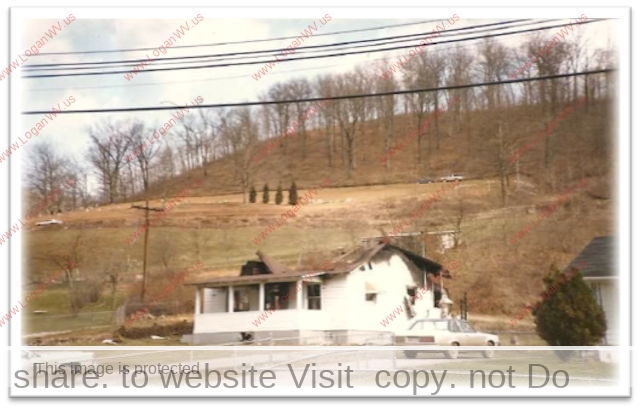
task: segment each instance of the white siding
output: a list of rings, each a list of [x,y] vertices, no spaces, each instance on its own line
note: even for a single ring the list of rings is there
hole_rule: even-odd
[[[415,283],[407,265],[400,256],[394,255],[387,261],[371,262],[371,269],[366,262],[362,271],[358,268],[346,275],[331,275],[322,278],[321,293],[321,310],[307,310],[306,290],[304,294],[303,310],[278,310],[257,326],[253,323],[264,311],[226,313],[227,296],[224,289],[204,289],[204,312],[195,317],[194,333],[204,333],[238,331],[315,330],[335,330],[385,332],[407,328],[416,317],[439,317],[440,310],[433,307],[433,295],[431,291],[424,294],[418,290],[414,307],[416,315],[413,319],[409,319],[403,301],[403,296],[408,298],[407,287],[421,287],[422,283]],[[377,290],[376,302],[366,301],[365,296],[368,283]],[[403,310],[384,326],[381,322],[396,309]],[[295,303],[295,295],[290,302]]]
[[[268,331],[295,330],[330,330],[329,322],[325,313],[317,310],[276,310],[266,319],[261,319],[260,324],[255,320],[265,312],[255,311],[227,313],[208,313],[197,315],[196,314],[193,333],[241,332]]]
[[[607,330],[605,343],[609,345],[618,345],[619,342],[618,337],[619,315],[618,306],[618,294],[617,279],[592,279],[586,278],[587,281],[594,284],[598,289],[595,295],[598,302],[602,307],[604,311],[607,323]]]
[[[366,262],[363,270],[357,269],[347,276],[349,290],[345,305],[345,315],[348,319],[348,329],[359,330],[384,331],[406,329],[413,319],[409,319],[403,301],[403,296],[408,298],[407,287],[421,287],[422,283],[415,282],[407,265],[399,256],[394,255],[387,261],[371,262],[371,270]],[[424,317],[430,307],[434,316],[433,305],[433,297],[430,291],[424,294],[418,291],[413,309],[417,317]],[[375,303],[365,300],[366,288],[367,283],[374,286],[378,291]],[[401,308],[402,312],[385,326],[380,323],[393,311]]]
[[[326,312],[326,316],[331,328],[336,330],[349,329],[348,324],[349,324],[348,317],[349,313],[348,296],[350,289],[348,288],[347,279],[348,275],[336,275],[327,278],[322,285],[321,292],[321,311]]]

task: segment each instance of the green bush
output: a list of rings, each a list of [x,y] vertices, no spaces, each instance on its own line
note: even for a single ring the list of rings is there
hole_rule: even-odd
[[[278,206],[279,205],[283,202],[283,196],[282,187],[280,183],[277,188],[277,190],[275,198],[275,202]]]
[[[250,189],[249,198],[249,202],[252,203],[256,203],[256,202],[257,193],[254,186],[252,185]]]
[[[269,188],[266,182],[263,188],[263,202],[264,204],[268,204],[269,202]]]
[[[553,267],[543,281],[546,289],[540,296],[533,310],[538,335],[551,346],[591,346],[599,344],[605,335],[607,327],[603,309],[598,304],[591,290],[584,280],[580,271],[575,268],[565,274]],[[565,351],[557,353],[564,358],[568,356]]]

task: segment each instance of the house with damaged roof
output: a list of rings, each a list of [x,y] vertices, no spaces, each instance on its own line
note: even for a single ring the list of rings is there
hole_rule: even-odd
[[[449,271],[439,264],[410,251],[381,241],[370,247],[359,248],[323,265],[321,269],[291,269],[259,251],[257,255],[259,260],[246,262],[237,276],[203,278],[184,283],[195,290],[194,334],[184,336],[183,341],[194,344],[212,344],[236,342],[250,338],[257,340],[270,338],[286,340],[286,344],[393,344],[393,330],[407,329],[415,319],[429,317],[442,317],[447,311],[440,308],[440,302],[448,299],[443,278],[451,278]],[[380,321],[401,303],[408,303],[409,308],[386,326],[381,326]],[[421,298],[416,295],[419,289],[426,289]]]

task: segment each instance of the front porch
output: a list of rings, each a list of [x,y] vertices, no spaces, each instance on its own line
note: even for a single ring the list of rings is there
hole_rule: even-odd
[[[239,335],[243,333],[265,332],[312,331],[325,331],[328,327],[327,315],[322,310],[322,283],[320,279],[302,280],[298,277],[276,281],[264,274],[259,277],[244,277],[230,283],[205,283],[197,284],[195,290],[194,335],[215,333]],[[251,278],[253,283],[247,283]],[[245,283],[238,283],[240,279]]]

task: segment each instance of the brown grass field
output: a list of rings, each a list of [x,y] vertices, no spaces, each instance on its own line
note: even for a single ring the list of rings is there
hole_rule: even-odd
[[[390,171],[379,162],[382,151],[375,124],[367,124],[358,168],[348,176],[337,153],[332,166],[328,166],[320,131],[310,132],[306,158],[301,159],[299,142],[293,138],[288,156],[278,149],[252,168],[252,179],[258,192],[258,204],[244,203],[230,159],[218,160],[199,172],[156,183],[151,190],[151,206],[161,206],[160,197],[168,198],[201,176],[205,184],[176,207],[149,232],[149,296],[176,272],[202,259],[204,266],[197,277],[239,274],[241,266],[260,250],[293,268],[304,268],[359,244],[363,237],[380,235],[390,230],[441,187],[441,183],[421,185],[414,182],[424,174],[434,178],[453,172],[464,174],[466,179],[411,225],[410,231],[453,230],[460,221],[461,245],[440,256],[436,242],[426,242],[427,256],[437,261],[458,260],[461,266],[452,273],[454,279],[446,283],[456,303],[467,291],[471,316],[482,314],[497,318],[489,327],[498,328],[540,292],[541,279],[553,265],[563,269],[593,237],[613,234],[615,203],[611,193],[611,161],[607,154],[592,150],[581,142],[597,135],[608,141],[613,133],[604,129],[608,113],[604,109],[599,116],[576,115],[559,126],[555,158],[544,178],[540,167],[541,151],[535,148],[523,156],[519,179],[510,174],[505,207],[502,203],[499,179],[490,164],[486,138],[479,117],[474,120],[478,128],[460,127],[444,115],[442,145],[428,164],[416,165],[412,147],[405,148],[394,159]],[[143,239],[129,246],[123,241],[144,221],[142,212],[131,208],[138,201],[89,208],[55,216],[64,221],[63,227],[37,228],[33,219],[24,230],[23,273],[28,282],[36,281],[56,269],[54,258],[75,253],[82,275],[104,279],[107,271],[118,270],[119,282],[115,296],[107,283],[98,302],[82,307],[81,312],[111,310],[139,289],[138,277],[142,270]],[[328,177],[332,186],[319,191],[315,199],[256,246],[251,240],[291,206],[273,204],[276,186],[280,181],[286,191],[292,179],[297,182],[299,196]],[[44,309],[50,314],[69,314],[68,292],[62,287],[49,290],[27,307],[25,314],[28,334],[46,330],[30,312]],[[547,219],[512,246],[507,240],[565,188],[583,178],[587,180],[586,187],[573,195]],[[517,113],[523,119],[512,125],[513,132],[527,136],[540,128],[536,113]],[[175,290],[170,300],[188,312],[194,302],[190,288]],[[399,115],[396,136],[410,131],[412,122]],[[262,204],[262,184],[269,183],[271,204]],[[60,330],[72,328],[70,320],[57,326]],[[74,241],[79,245],[72,253]]]

